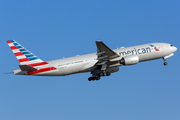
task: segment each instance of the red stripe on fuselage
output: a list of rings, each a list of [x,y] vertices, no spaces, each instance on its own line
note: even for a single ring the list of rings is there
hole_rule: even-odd
[[[45,62],[42,62],[38,63],[28,64],[29,66],[34,67],[42,65],[46,65],[50,63]]]
[[[28,58],[24,58],[22,59],[18,59],[19,62],[26,62],[30,60]]]
[[[19,49],[15,46],[11,46],[11,48],[10,46],[11,50]]]
[[[24,54],[22,52],[18,52],[13,54],[15,54],[15,56],[19,56]]]
[[[28,74],[29,75],[40,73],[49,71],[53,70],[57,70],[56,69],[55,67],[46,67],[48,68],[43,68],[36,71],[29,71]]]

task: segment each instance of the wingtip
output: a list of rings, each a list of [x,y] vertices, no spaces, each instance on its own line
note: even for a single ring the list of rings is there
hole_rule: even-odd
[[[103,42],[101,40],[97,40],[99,41],[95,41],[98,42]]]

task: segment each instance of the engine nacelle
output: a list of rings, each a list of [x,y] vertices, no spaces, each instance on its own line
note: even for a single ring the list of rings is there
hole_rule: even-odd
[[[127,56],[123,57],[120,61],[120,64],[127,65],[133,65],[138,63],[139,61],[139,57],[136,55],[129,55],[131,56]]]

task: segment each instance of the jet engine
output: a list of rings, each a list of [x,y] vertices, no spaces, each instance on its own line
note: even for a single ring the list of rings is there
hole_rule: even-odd
[[[127,65],[133,65],[138,63],[139,61],[139,57],[136,55],[129,55],[131,56],[127,56],[123,57],[120,61],[120,64]]]

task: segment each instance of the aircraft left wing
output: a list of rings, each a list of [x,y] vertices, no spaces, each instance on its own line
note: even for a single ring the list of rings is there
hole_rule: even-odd
[[[107,46],[101,41],[96,41],[97,51],[97,57],[98,63],[97,61],[96,65],[102,65],[101,70],[105,70],[106,69],[108,65],[117,64],[117,63],[121,58],[122,60],[122,57],[116,53]]]

